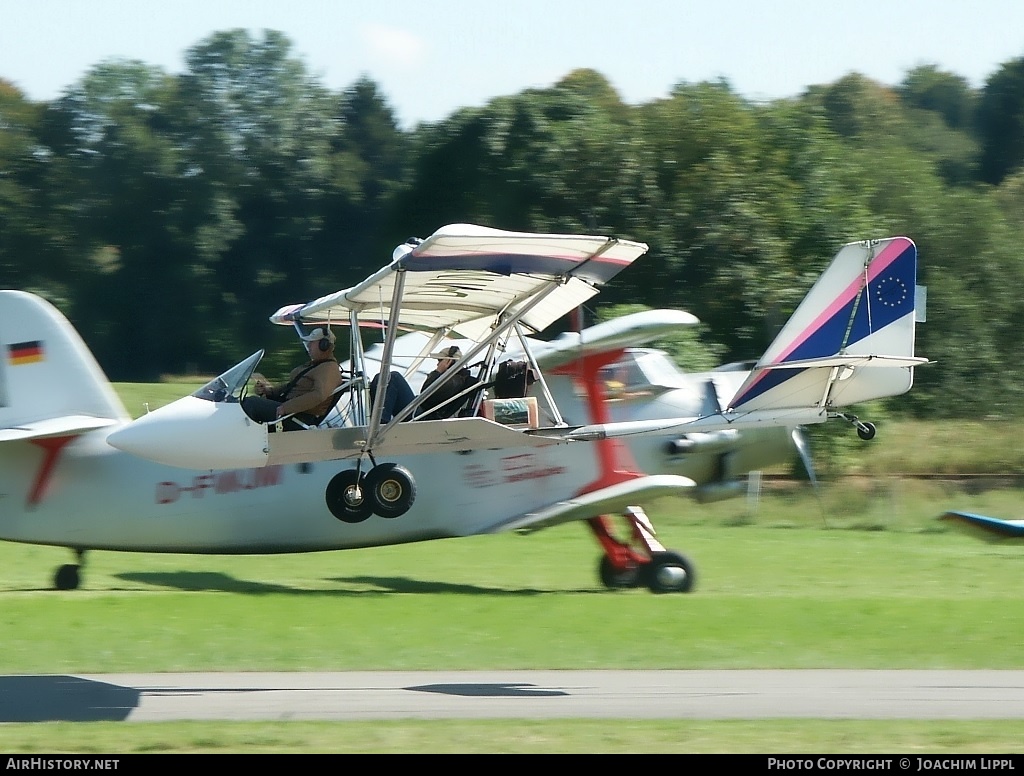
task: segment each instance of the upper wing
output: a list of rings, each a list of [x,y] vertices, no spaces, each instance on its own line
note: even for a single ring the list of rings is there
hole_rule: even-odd
[[[395,317],[399,326],[415,329],[450,330],[474,340],[490,328],[498,315],[518,316],[524,326],[536,333],[588,300],[604,284],[648,250],[643,243],[601,236],[518,233],[471,225],[447,225],[357,285],[303,304],[284,307],[271,316],[272,323],[348,323],[353,313],[360,322],[378,322]],[[400,309],[391,311],[399,283],[401,287]]]

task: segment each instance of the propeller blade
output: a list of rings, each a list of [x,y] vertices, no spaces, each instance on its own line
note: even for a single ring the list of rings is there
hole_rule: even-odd
[[[797,450],[806,473],[814,488],[817,490],[818,484],[814,469],[808,436],[804,427],[798,425],[791,433],[791,437],[795,447]]]

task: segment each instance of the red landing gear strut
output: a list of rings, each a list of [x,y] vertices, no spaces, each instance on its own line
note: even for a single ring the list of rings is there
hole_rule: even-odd
[[[655,593],[690,592],[694,587],[695,573],[692,563],[681,554],[668,550],[657,540],[654,528],[643,509],[638,506],[629,506],[622,516],[627,525],[628,538],[624,541],[613,535],[612,515],[603,515],[591,518],[587,522],[604,550],[599,566],[599,577],[606,587],[616,589],[645,586]],[[622,349],[586,356],[574,362],[566,371],[581,383],[586,392],[588,408],[593,423],[606,423],[610,420],[604,383],[600,373],[601,368],[622,356]],[[629,450],[617,439],[603,439],[594,442],[599,464],[600,477],[585,488],[584,492],[606,487],[641,476]]]
[[[691,562],[683,555],[666,549],[657,539],[653,526],[642,508],[632,506],[627,508],[622,516],[626,523],[630,535],[625,541],[618,538],[612,533],[612,517],[608,515],[591,518],[587,522],[604,550],[598,569],[601,581],[607,588],[618,589],[645,586],[655,593],[690,592],[695,585],[695,571]]]

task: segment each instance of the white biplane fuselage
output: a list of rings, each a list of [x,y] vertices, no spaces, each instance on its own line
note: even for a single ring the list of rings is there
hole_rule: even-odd
[[[643,584],[658,592],[692,589],[693,571],[688,559],[661,546],[640,505],[660,496],[689,493],[705,500],[738,493],[744,473],[790,459],[796,427],[838,416],[853,421],[861,432],[874,430],[837,408],[910,389],[913,367],[926,361],[913,356],[916,264],[916,249],[906,237],[846,245],[755,368],[682,375],[660,353],[633,347],[696,319],[677,310],[639,313],[542,344],[530,337],[582,303],[647,249],[643,244],[600,237],[525,234],[458,225],[397,251],[393,262],[356,287],[276,312],[271,320],[303,331],[313,325],[350,325],[349,391],[339,396],[338,411],[319,428],[284,433],[247,418],[238,402],[262,353],[255,354],[190,396],[131,422],[85,345],[60,313],[36,296],[0,290],[0,331],[9,356],[0,373],[0,539],[87,549],[224,554],[297,552],[365,547],[510,530],[534,530],[572,520],[585,520],[603,547],[601,581],[610,588]],[[418,399],[387,424],[367,392],[369,377],[400,370],[418,388],[432,348],[457,341],[484,388],[466,396],[463,415],[435,421],[416,417]],[[522,358],[538,378],[516,402],[537,402],[537,417],[516,426],[492,419],[487,412],[499,362]],[[364,353],[359,327],[384,324],[384,343]],[[633,537],[616,539],[607,520],[616,513],[627,519]],[[77,587],[78,568],[68,564],[57,573],[57,587]],[[407,352],[409,328],[422,340],[418,351]]]

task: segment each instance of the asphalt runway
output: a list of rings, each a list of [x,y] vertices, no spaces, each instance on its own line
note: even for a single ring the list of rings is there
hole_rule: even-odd
[[[480,718],[612,718],[747,719],[801,717],[824,719],[1024,719],[1024,671],[860,670],[673,670],[601,671],[511,670],[450,672],[418,671],[398,672],[105,674],[0,676],[0,722],[56,721],[293,720],[347,720]]]

